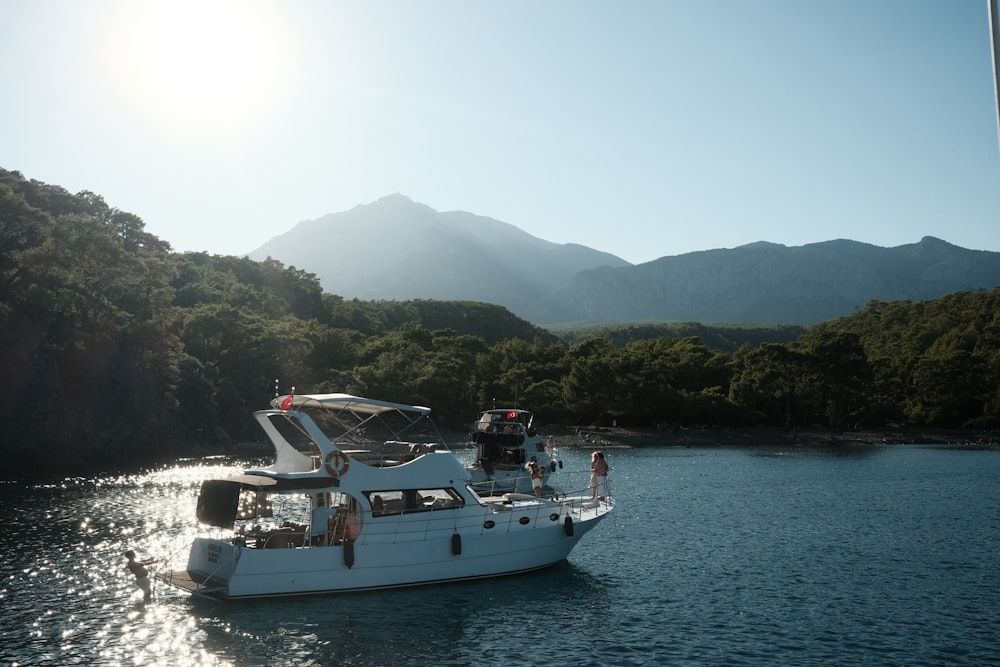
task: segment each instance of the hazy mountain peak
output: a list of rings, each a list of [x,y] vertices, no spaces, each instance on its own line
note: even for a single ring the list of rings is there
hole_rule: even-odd
[[[852,313],[871,300],[930,299],[955,291],[1000,286],[1000,253],[966,250],[927,235],[917,243],[886,248],[842,238],[793,247],[764,240],[729,249],[708,250],[669,256],[635,266],[613,255],[576,244],[556,244],[531,235],[509,223],[462,211],[440,212],[397,192],[351,209],[300,224],[251,253],[251,259],[270,257],[317,275],[326,291],[348,298],[400,300],[415,299],[475,301],[501,305],[532,323],[668,321],[814,323]]]
[[[324,216],[318,220],[327,220],[332,216],[336,216],[348,214],[359,214],[365,212],[369,215],[375,214],[384,219],[385,216],[424,215],[436,213],[431,207],[415,201],[406,195],[399,193],[392,193],[381,197],[375,201],[365,204],[361,204],[346,212],[330,214]]]
[[[391,203],[395,202],[406,203],[414,203],[413,199],[401,193],[397,192],[381,196],[375,203]]]
[[[249,254],[253,260],[269,257],[315,274],[326,291],[348,298],[373,299],[424,299],[478,301],[502,305],[521,317],[543,322],[546,296],[567,285],[578,272],[600,266],[631,266],[616,256],[576,244],[556,244],[533,236],[511,224],[462,211],[439,212],[398,192],[345,211],[302,222]]]
[[[739,246],[739,248],[752,249],[762,249],[785,248],[785,245],[767,241],[762,240],[750,243]]]

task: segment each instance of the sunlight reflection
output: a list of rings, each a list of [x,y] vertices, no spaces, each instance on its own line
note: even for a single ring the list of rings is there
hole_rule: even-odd
[[[273,663],[278,645],[283,659],[300,664],[318,664],[317,656],[326,656],[336,664],[352,661],[376,644],[372,660],[385,659],[387,665],[394,649],[386,644],[382,627],[369,627],[365,619],[379,616],[387,603],[396,607],[409,595],[358,596],[345,605],[329,599],[289,604],[287,616],[276,620],[273,603],[231,607],[195,602],[181,592],[155,585],[153,602],[147,605],[125,566],[124,551],[130,547],[143,556],[161,559],[153,568],[183,567],[198,526],[195,516],[198,490],[204,478],[225,476],[243,469],[228,458],[164,466],[144,473],[64,480],[60,484],[35,486],[26,492],[31,499],[13,512],[24,514],[19,524],[26,527],[11,567],[4,589],[17,591],[17,595],[2,594],[6,616],[19,619],[16,652],[4,653],[23,664],[245,665],[249,656],[258,656],[263,664]],[[428,588],[423,597],[433,606],[455,608],[455,594],[482,602],[482,594],[492,588],[475,586],[466,589],[454,588],[440,595]],[[399,623],[417,625],[425,619],[416,612],[399,611]],[[460,639],[464,630],[456,625],[447,640]],[[418,663],[410,646],[410,657],[401,661]],[[53,517],[48,521],[37,521],[38,516]]]

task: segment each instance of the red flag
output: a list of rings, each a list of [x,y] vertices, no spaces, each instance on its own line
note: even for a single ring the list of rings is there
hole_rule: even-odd
[[[293,394],[290,394],[284,398],[280,406],[280,410],[285,411],[291,409],[293,402]]]

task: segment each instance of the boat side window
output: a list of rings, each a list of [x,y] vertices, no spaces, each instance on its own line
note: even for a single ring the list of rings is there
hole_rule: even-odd
[[[463,497],[453,489],[449,488],[442,488],[438,489],[420,489],[415,492],[418,502],[417,506],[414,509],[418,511],[435,510],[440,509],[461,507],[464,503]]]
[[[365,494],[367,496],[372,507],[373,516],[382,516],[400,514],[404,507],[403,492],[398,490],[379,490],[377,491],[366,491]]]
[[[365,492],[372,506],[372,515],[376,517],[460,507],[464,505],[464,499],[458,492],[450,488],[431,489],[375,490]]]

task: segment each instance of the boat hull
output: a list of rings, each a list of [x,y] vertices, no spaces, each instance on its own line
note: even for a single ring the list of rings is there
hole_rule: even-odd
[[[550,503],[525,501],[504,503],[498,500],[474,527],[456,530],[454,516],[418,517],[407,525],[387,525],[380,531],[377,519],[363,529],[355,542],[323,547],[309,546],[257,550],[215,538],[197,538],[192,546],[186,573],[174,573],[175,581],[167,581],[204,596],[229,599],[311,595],[413,586],[516,574],[549,567],[565,560],[577,541],[611,510],[609,506],[585,508],[584,503],[574,512],[561,511]]]

